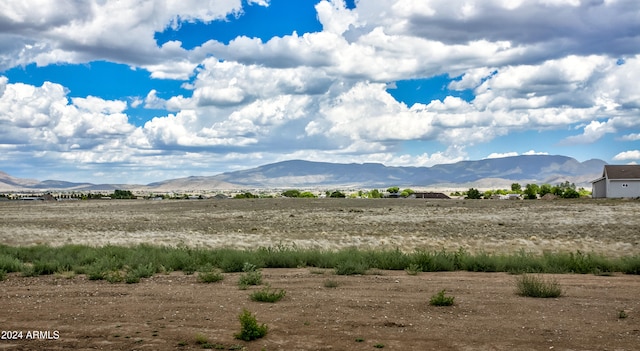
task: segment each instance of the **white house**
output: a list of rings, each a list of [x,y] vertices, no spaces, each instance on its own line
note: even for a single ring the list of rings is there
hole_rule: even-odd
[[[640,165],[605,165],[602,176],[597,179],[592,181],[592,198],[631,198],[640,197]]]

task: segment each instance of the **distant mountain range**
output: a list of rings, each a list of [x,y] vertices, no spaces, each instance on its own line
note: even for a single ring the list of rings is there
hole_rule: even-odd
[[[378,163],[346,164],[293,160],[269,164],[247,170],[231,172],[206,177],[196,176],[151,183],[146,185],[124,184],[106,184],[76,183],[52,180],[39,181],[30,179],[15,178],[0,171],[0,191],[18,191],[22,190],[41,191],[49,190],[78,191],[109,191],[117,189],[126,189],[157,192],[170,191],[231,190],[266,188],[324,188],[328,187],[359,188],[386,188],[392,186],[422,188],[438,188],[443,189],[473,187],[484,188],[508,188],[511,183],[544,183],[555,184],[566,181],[572,182],[579,186],[590,187],[590,181],[600,176],[606,162],[596,159],[580,162],[570,157],[557,155],[526,155],[519,156],[471,161],[463,161],[451,164],[443,164],[430,167],[389,167]]]

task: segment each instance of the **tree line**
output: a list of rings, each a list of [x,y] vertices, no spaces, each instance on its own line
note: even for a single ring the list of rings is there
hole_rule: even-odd
[[[458,192],[450,194],[453,196],[465,196],[470,199],[479,199],[483,198],[488,199],[495,195],[501,195],[516,194],[521,195],[526,199],[536,199],[544,196],[547,194],[551,194],[561,198],[578,198],[582,196],[589,196],[591,192],[583,188],[576,189],[576,185],[568,181],[552,186],[549,184],[536,185],[538,184],[526,184],[524,188],[518,183],[511,183],[511,190],[504,189],[490,190],[483,192],[471,187],[468,191],[462,193]]]

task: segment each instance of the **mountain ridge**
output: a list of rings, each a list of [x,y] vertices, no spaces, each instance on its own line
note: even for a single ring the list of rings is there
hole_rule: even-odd
[[[589,182],[599,176],[606,162],[596,159],[580,162],[571,157],[559,155],[522,155],[500,158],[462,161],[450,164],[440,164],[429,167],[415,166],[388,166],[378,163],[335,163],[298,160],[288,160],[264,165],[249,169],[231,172],[227,172],[212,176],[194,176],[172,179],[146,184],[108,184],[76,183],[57,180],[40,181],[13,177],[0,171],[0,191],[45,191],[49,190],[68,191],[109,191],[117,189],[133,189],[143,191],[163,191],[236,190],[250,188],[302,188],[327,187],[384,188],[391,186],[414,187],[423,188],[477,186],[501,188],[514,182],[522,183],[553,184],[569,180],[579,186],[588,186]]]

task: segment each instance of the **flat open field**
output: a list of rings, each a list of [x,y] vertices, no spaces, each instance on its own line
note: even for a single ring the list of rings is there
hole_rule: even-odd
[[[147,350],[202,349],[194,337],[199,333],[218,349],[277,350],[372,350],[377,345],[392,350],[638,350],[640,343],[640,276],[618,274],[611,276],[577,275],[551,275],[565,289],[562,298],[536,299],[517,296],[514,292],[514,276],[502,273],[443,272],[409,275],[402,271],[382,271],[360,276],[337,276],[327,269],[263,269],[265,283],[288,292],[285,298],[275,304],[252,302],[248,295],[259,287],[239,291],[237,283],[239,273],[225,273],[224,281],[212,284],[197,283],[196,276],[176,272],[156,275],[137,284],[113,284],[103,281],[90,281],[81,275],[69,278],[58,275],[26,278],[12,272],[0,285],[0,330],[21,330],[25,336],[28,330],[57,331],[57,340],[0,340],[0,349],[23,350],[101,349],[108,350]],[[581,200],[531,201],[455,200],[257,199],[253,200],[34,202],[0,202],[0,243],[9,245],[128,244],[186,245],[206,247],[250,248],[283,244],[307,248],[339,249],[344,247],[455,250],[462,247],[471,252],[514,252],[521,249],[531,252],[579,250],[613,256],[640,254],[640,201]],[[237,341],[232,335],[241,329],[237,317],[244,307],[255,313],[259,322],[269,325],[267,337],[253,342]],[[453,307],[429,306],[429,297],[443,289],[456,298]],[[336,280],[338,287],[325,288],[326,280]]]

